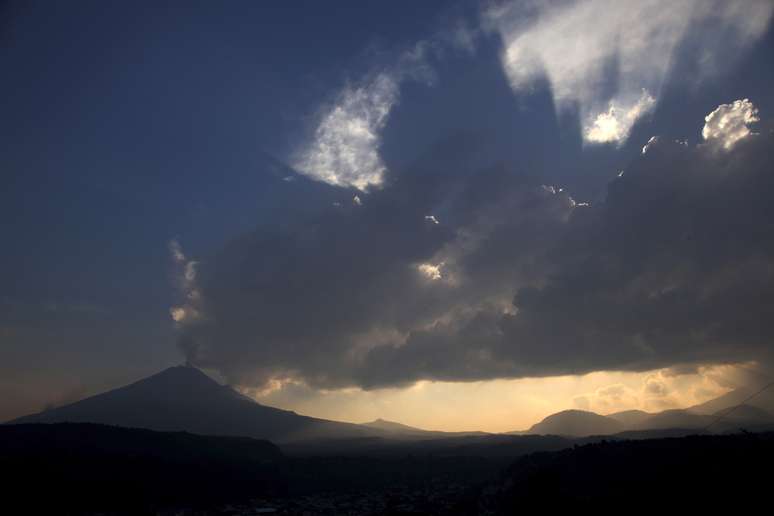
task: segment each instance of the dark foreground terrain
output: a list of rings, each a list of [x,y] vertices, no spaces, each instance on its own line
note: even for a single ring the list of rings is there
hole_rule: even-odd
[[[397,451],[388,456],[286,456],[271,442],[246,438],[201,436],[184,432],[160,432],[86,423],[0,425],[0,462],[3,514],[255,514],[257,509],[273,509],[282,514],[448,514],[471,489],[490,478],[506,462],[489,458],[445,456],[418,456]]]
[[[774,433],[744,434],[710,435],[631,441],[606,441],[574,447],[557,452],[540,452],[527,455],[516,461],[502,473],[498,481],[486,487],[479,498],[481,512],[493,514],[514,514],[518,511],[541,510],[550,512],[588,510],[680,510],[693,515],[702,511],[715,514],[719,509],[740,515],[771,511],[772,466],[774,459]]]
[[[694,436],[640,440],[591,438],[574,440],[546,436],[499,436],[484,443],[481,439],[378,447],[378,453],[355,447],[354,453],[300,454],[301,449],[281,450],[269,442],[245,438],[200,436],[182,432],[161,432],[88,424],[0,425],[0,469],[2,476],[4,513],[11,514],[353,514],[436,514],[512,514],[529,510],[664,508],[742,510],[769,506],[770,469],[774,459],[774,433]]]
[[[4,514],[87,513],[105,511],[129,514],[152,513],[152,509],[178,506],[185,502],[193,506],[209,506],[227,499],[237,499],[249,491],[272,496],[282,489],[277,472],[283,453],[272,443],[246,438],[201,436],[182,432],[168,433],[91,424],[64,424],[51,425],[39,424],[0,426],[0,472],[4,493],[3,504],[13,510]]]

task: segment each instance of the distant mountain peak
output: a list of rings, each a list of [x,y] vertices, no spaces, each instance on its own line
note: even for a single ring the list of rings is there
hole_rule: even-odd
[[[375,420],[370,422],[362,423],[361,426],[383,430],[402,432],[427,432],[424,430],[400,423],[383,419],[384,418],[378,418]]]
[[[533,434],[575,436],[605,435],[621,431],[625,428],[622,423],[610,417],[604,416],[588,411],[573,409],[569,409],[548,416],[540,422],[532,426],[527,433]]]
[[[246,400],[253,400],[243,396],[231,387],[220,383],[212,378],[200,369],[190,365],[173,366],[121,388],[116,390],[130,389],[137,392],[152,391],[163,399],[170,401],[182,401],[204,396],[209,397],[240,397]]]
[[[307,439],[362,437],[374,435],[375,431],[357,425],[320,419],[299,415],[293,412],[262,405],[226,385],[222,385],[198,368],[179,364],[125,386],[63,406],[17,419],[10,423],[28,423],[87,422],[164,431],[186,431],[198,434],[244,436],[280,441]]]
[[[214,383],[218,383],[210,377],[199,368],[190,364],[187,361],[186,363],[169,367],[144,379],[146,380],[158,377],[171,376],[182,378],[191,378],[206,379]]]

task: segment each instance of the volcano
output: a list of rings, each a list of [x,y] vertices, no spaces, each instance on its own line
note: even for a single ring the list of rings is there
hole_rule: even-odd
[[[16,419],[8,423],[98,423],[126,427],[142,428],[160,431],[184,431],[205,435],[243,436],[280,442],[378,437],[383,433],[380,429],[304,416],[293,412],[262,405],[227,386],[220,384],[195,367],[187,366],[175,366],[131,384],[66,405]]]

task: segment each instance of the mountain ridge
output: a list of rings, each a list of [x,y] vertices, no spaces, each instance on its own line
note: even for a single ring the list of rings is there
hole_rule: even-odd
[[[204,435],[242,436],[282,443],[305,441],[368,439],[389,440],[420,440],[493,435],[481,431],[453,432],[426,430],[381,418],[361,424],[341,422],[301,415],[291,411],[263,405],[228,386],[219,383],[197,368],[185,365],[172,367],[126,385],[65,405],[15,419],[5,424],[42,423],[95,423],[160,431],[184,431]],[[566,410],[551,414],[525,431],[504,432],[511,435],[533,434],[578,437],[667,430],[702,431],[762,430],[774,428],[774,414],[760,407],[768,402],[733,404],[749,398],[748,390],[738,389],[713,400],[684,409],[673,409],[655,413],[631,410],[603,415],[588,411]]]
[[[480,431],[451,431],[429,430],[422,429],[397,422],[378,418],[374,420],[359,425],[389,433],[385,436],[396,438],[413,438],[417,439],[432,438],[442,438],[468,436],[476,436],[491,435],[486,432]]]
[[[242,436],[279,442],[332,437],[345,438],[380,436],[382,432],[355,424],[333,421],[301,415],[294,412],[263,405],[239,393],[229,386],[221,385],[198,369],[190,366],[174,366],[130,384],[65,405],[15,419],[6,424],[74,422],[72,423],[96,423],[161,431],[185,431],[205,435]]]
[[[613,434],[624,430],[624,425],[615,419],[588,411],[570,409],[551,414],[528,429],[528,434],[549,435],[558,435],[578,437],[593,435]]]

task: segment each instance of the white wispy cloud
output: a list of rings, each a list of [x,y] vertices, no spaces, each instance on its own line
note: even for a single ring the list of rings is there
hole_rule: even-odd
[[[302,150],[296,158],[294,166],[298,171],[314,179],[338,186],[353,187],[365,191],[368,187],[381,185],[384,178],[385,166],[379,154],[380,133],[386,124],[389,114],[399,97],[399,82],[391,73],[383,72],[359,85],[345,87],[330,110],[323,116],[315,132],[313,142]]]
[[[302,174],[316,180],[340,187],[353,187],[364,192],[382,185],[387,171],[386,166],[380,154],[381,134],[394,107],[399,103],[401,85],[407,81],[415,81],[430,86],[436,79],[432,61],[443,58],[450,53],[474,54],[479,29],[471,27],[462,20],[458,20],[449,26],[430,35],[399,54],[392,65],[367,73],[358,81],[350,82],[340,90],[333,101],[323,109],[311,140],[303,143],[291,159],[293,167]]]
[[[409,79],[431,85],[435,78],[433,69],[429,63],[429,55],[440,51],[441,40],[436,37],[432,40],[422,41],[400,54],[394,65],[368,74],[358,82],[347,84],[338,94],[333,103],[324,109],[311,141],[304,143],[293,159],[293,166],[299,172],[313,179],[337,186],[355,188],[365,192],[370,188],[382,186],[387,169],[380,154],[381,133],[388,121],[390,113],[399,102],[401,84]]]
[[[512,2],[489,10],[486,17],[490,26],[499,32],[504,44],[502,63],[514,90],[530,89],[538,80],[548,79],[558,109],[578,109],[585,141],[589,143],[624,142],[635,122],[654,107],[679,45],[689,33],[702,36],[704,32],[723,31],[724,38],[704,38],[699,74],[714,72],[724,64],[716,55],[726,58],[763,34],[771,17],[774,4],[768,0],[645,0],[634,2],[615,0],[590,0],[574,2]]]

